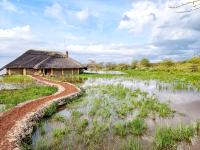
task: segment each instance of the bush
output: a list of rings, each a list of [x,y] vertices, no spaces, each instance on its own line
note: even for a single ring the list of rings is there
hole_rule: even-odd
[[[174,65],[174,62],[173,61],[169,59],[166,59],[162,61],[161,64],[165,67],[170,67]]]
[[[44,117],[47,118],[53,115],[56,111],[57,107],[57,103],[55,102],[54,102],[49,106],[51,107],[46,108],[44,111]]]
[[[144,68],[149,67],[150,67],[150,63],[148,59],[144,58],[141,60],[140,59],[139,66],[142,67],[146,67]]]

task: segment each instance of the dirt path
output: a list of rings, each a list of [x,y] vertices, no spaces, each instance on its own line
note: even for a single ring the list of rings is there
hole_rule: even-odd
[[[66,83],[51,81],[48,80],[38,76],[37,77],[33,77],[35,78],[39,81],[53,85],[58,87],[58,92],[52,95],[40,98],[39,98],[36,100],[28,102],[21,106],[17,106],[12,109],[11,110],[0,115],[0,149],[3,150],[12,150],[14,147],[14,143],[10,142],[9,141],[7,137],[8,131],[10,131],[17,121],[19,121],[27,114],[35,111],[39,108],[46,103],[59,98],[64,97],[71,94],[79,92],[79,89],[78,89],[74,86],[70,84]]]

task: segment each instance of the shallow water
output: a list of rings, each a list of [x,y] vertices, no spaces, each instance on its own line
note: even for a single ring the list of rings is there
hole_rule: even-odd
[[[153,80],[149,81],[136,80],[132,79],[128,79],[124,80],[123,78],[115,78],[111,79],[91,79],[87,80],[83,86],[85,88],[93,86],[102,85],[107,85],[112,84],[116,85],[121,84],[125,87],[129,88],[133,90],[140,88],[143,91],[147,92],[152,95],[154,95],[162,102],[169,102],[172,108],[176,110],[177,112],[183,114],[181,115],[175,115],[175,117],[170,119],[157,119],[157,122],[154,122],[154,124],[171,124],[175,125],[178,123],[187,123],[195,121],[200,119],[200,92],[195,89],[190,88],[178,90],[174,89],[172,85],[168,83],[164,83],[157,81]]]
[[[89,79],[84,83],[83,87],[85,88],[93,86],[102,85],[109,85],[111,84],[116,85],[121,84],[125,87],[129,88],[133,90],[137,89],[141,89],[143,91],[147,92],[152,95],[154,95],[155,94],[158,99],[162,102],[169,102],[169,101],[173,104],[182,104],[195,101],[200,101],[200,92],[194,89],[188,88],[189,89],[176,90],[175,88],[174,90],[172,85],[168,83],[164,83],[157,81],[152,80],[150,81],[146,81],[130,79],[119,78],[105,79],[99,78],[101,79]]]
[[[156,81],[146,81],[123,78],[119,78],[105,79],[100,78],[98,79],[88,79],[82,86],[86,89],[97,86],[102,85],[121,85],[132,90],[140,89],[144,91],[153,96],[157,97],[160,102],[169,103],[171,107],[177,111],[177,112],[173,118],[156,118],[156,120],[146,119],[149,128],[153,131],[157,125],[170,125],[174,126],[181,123],[189,123],[194,122],[200,119],[200,92],[190,87],[181,89],[174,89],[174,85],[167,83],[163,83]],[[98,97],[98,93],[93,93],[90,99],[86,105],[82,105],[82,107],[68,107],[68,105],[58,110],[57,114],[65,117],[66,119],[70,118],[73,110],[77,110],[84,114],[81,118],[87,118],[90,123],[91,119],[87,114],[88,114],[91,101],[94,97]],[[45,122],[44,127],[47,133],[46,137],[52,138],[52,130],[56,128],[62,128],[64,123],[59,123],[55,121],[52,121],[52,117]],[[33,148],[37,140],[41,138],[40,130],[37,128],[36,133],[35,131],[32,138]],[[106,142],[111,149],[118,146],[121,142],[116,142],[117,140],[113,142],[113,138],[107,138],[111,140]],[[120,119],[113,114],[112,122]],[[129,114],[126,119],[131,119],[136,114]],[[117,102],[110,98],[109,101],[110,104]],[[106,95],[104,97],[100,97],[106,99]],[[149,137],[146,139],[149,140]],[[112,111],[111,109],[111,113],[113,113]]]
[[[0,90],[8,90],[21,89],[27,86],[28,85],[23,84],[19,84],[9,83],[0,83]]]

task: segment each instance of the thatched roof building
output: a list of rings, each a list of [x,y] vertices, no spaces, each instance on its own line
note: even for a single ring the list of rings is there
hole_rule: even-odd
[[[12,74],[37,74],[52,75],[56,75],[75,74],[79,74],[84,68],[84,66],[77,61],[73,59],[68,56],[68,52],[65,54],[59,52],[51,51],[27,50],[29,51],[26,52],[10,63],[6,65],[2,68],[0,70],[7,69],[7,74],[11,75]]]

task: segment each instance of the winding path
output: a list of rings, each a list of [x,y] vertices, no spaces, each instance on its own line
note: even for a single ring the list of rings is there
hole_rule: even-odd
[[[73,85],[69,83],[65,83],[61,82],[51,81],[39,76],[34,76],[32,77],[39,81],[49,85],[53,85],[58,87],[58,92],[52,95],[36,99],[36,100],[29,101],[25,103],[15,107],[9,111],[2,114],[0,114],[0,150],[11,150],[15,148],[15,143],[10,141],[9,138],[8,134],[10,130],[14,127],[15,127],[16,123],[23,119],[28,113],[37,111],[37,110],[45,104],[54,100],[57,99],[66,97],[72,94],[78,93],[79,91],[80,90]]]

